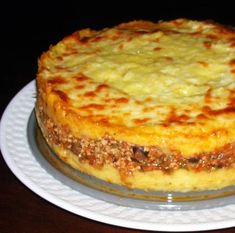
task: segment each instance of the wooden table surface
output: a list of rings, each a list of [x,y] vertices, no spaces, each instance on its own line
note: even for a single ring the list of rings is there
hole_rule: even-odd
[[[2,58],[4,58],[4,62],[0,69],[3,70],[1,77],[0,108],[1,114],[12,97],[24,86],[30,81],[34,79],[37,69],[37,59],[42,52],[48,49],[49,45],[53,44],[59,40],[65,35],[83,27],[95,27],[100,28],[136,18],[156,19],[156,20],[164,18],[164,11],[155,12],[147,16],[142,14],[118,14],[121,12],[114,14],[110,13],[106,16],[101,17],[90,14],[75,14],[73,7],[67,8],[62,7],[57,11],[45,11],[37,12],[33,6],[28,11],[28,5],[23,8],[22,5],[15,5],[13,10],[10,3],[6,9],[6,13],[11,9],[11,17],[7,14],[2,22],[4,22],[2,37],[4,41],[1,51]],[[0,157],[0,233],[52,233],[56,232],[63,233],[107,232],[112,233],[132,233],[149,232],[118,227],[97,222],[68,212],[48,202],[32,192],[15,177],[6,165],[1,155]],[[184,17],[205,18],[212,18],[217,19],[216,9],[220,12],[217,8],[209,14],[207,10],[210,7],[201,6],[198,10],[202,15],[197,15],[193,10],[189,14],[187,10],[185,12],[173,13],[174,5],[170,8],[165,7],[165,12],[171,13],[169,18]],[[235,228],[230,228],[226,229],[209,231],[212,233],[218,232],[227,233],[235,233]],[[233,23],[233,17],[228,15],[223,18],[219,18],[221,23]],[[73,14],[64,14],[68,11],[73,11]]]

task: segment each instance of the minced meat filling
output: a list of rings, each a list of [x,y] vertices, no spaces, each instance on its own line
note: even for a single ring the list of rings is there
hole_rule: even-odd
[[[235,143],[228,144],[221,148],[220,148],[213,152],[209,153],[195,154],[188,158],[186,158],[179,153],[173,152],[164,153],[158,146],[142,146],[133,144],[123,141],[119,141],[106,134],[102,139],[94,139],[86,137],[76,138],[72,135],[68,127],[55,125],[45,114],[41,113],[40,117],[43,122],[44,130],[43,128],[44,133],[49,141],[59,146],[61,146],[77,155],[80,161],[88,161],[90,165],[100,168],[105,164],[110,164],[117,168],[121,174],[131,175],[135,170],[142,171],[161,170],[165,172],[171,172],[177,169],[182,168],[190,170],[201,171],[203,170],[208,171],[225,167],[232,167],[235,162]]]

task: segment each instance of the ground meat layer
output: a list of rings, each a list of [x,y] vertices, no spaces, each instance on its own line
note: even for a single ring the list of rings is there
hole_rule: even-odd
[[[131,175],[135,170],[142,171],[161,170],[168,173],[180,168],[197,171],[211,171],[216,169],[233,167],[235,163],[235,143],[228,144],[221,148],[216,149],[214,152],[208,153],[195,154],[188,158],[186,158],[178,152],[163,152],[159,146],[144,146],[133,144],[123,141],[116,140],[107,134],[102,138],[98,139],[94,139],[86,137],[77,138],[72,135],[70,129],[66,125],[61,126],[57,125],[40,110],[38,116],[40,118],[42,130],[44,135],[49,142],[61,147],[72,152],[77,155],[80,161],[85,161],[94,167],[101,168],[105,164],[110,164],[119,170],[121,175]]]

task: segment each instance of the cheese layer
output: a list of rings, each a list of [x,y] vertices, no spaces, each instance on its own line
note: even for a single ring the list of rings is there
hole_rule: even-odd
[[[100,31],[93,31],[88,29],[77,32],[65,38],[41,57],[38,78],[38,84],[45,102],[47,102],[48,115],[58,115],[56,120],[69,125],[75,136],[83,135],[95,138],[108,134],[119,140],[123,140],[142,145],[156,145],[173,151],[177,151],[185,156],[211,151],[226,144],[233,142],[235,137],[235,81],[235,32],[219,25],[207,22],[200,22],[182,19],[172,21],[155,23],[143,21],[136,21]],[[67,117],[63,119],[64,113],[58,113],[58,109],[63,109]]]

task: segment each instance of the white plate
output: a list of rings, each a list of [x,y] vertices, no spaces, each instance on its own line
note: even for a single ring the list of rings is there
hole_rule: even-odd
[[[14,174],[29,188],[43,198],[56,205],[75,214],[105,223],[131,228],[147,230],[170,231],[193,231],[219,229],[235,226],[235,205],[231,204],[221,207],[217,207],[208,209],[190,210],[186,211],[152,210],[122,206],[110,203],[82,193],[65,184],[48,172],[36,159],[30,147],[27,137],[27,128],[30,115],[34,107],[35,99],[35,81],[32,81],[17,94],[12,100],[3,114],[1,122],[0,135],[1,150],[4,158],[7,164]]]

